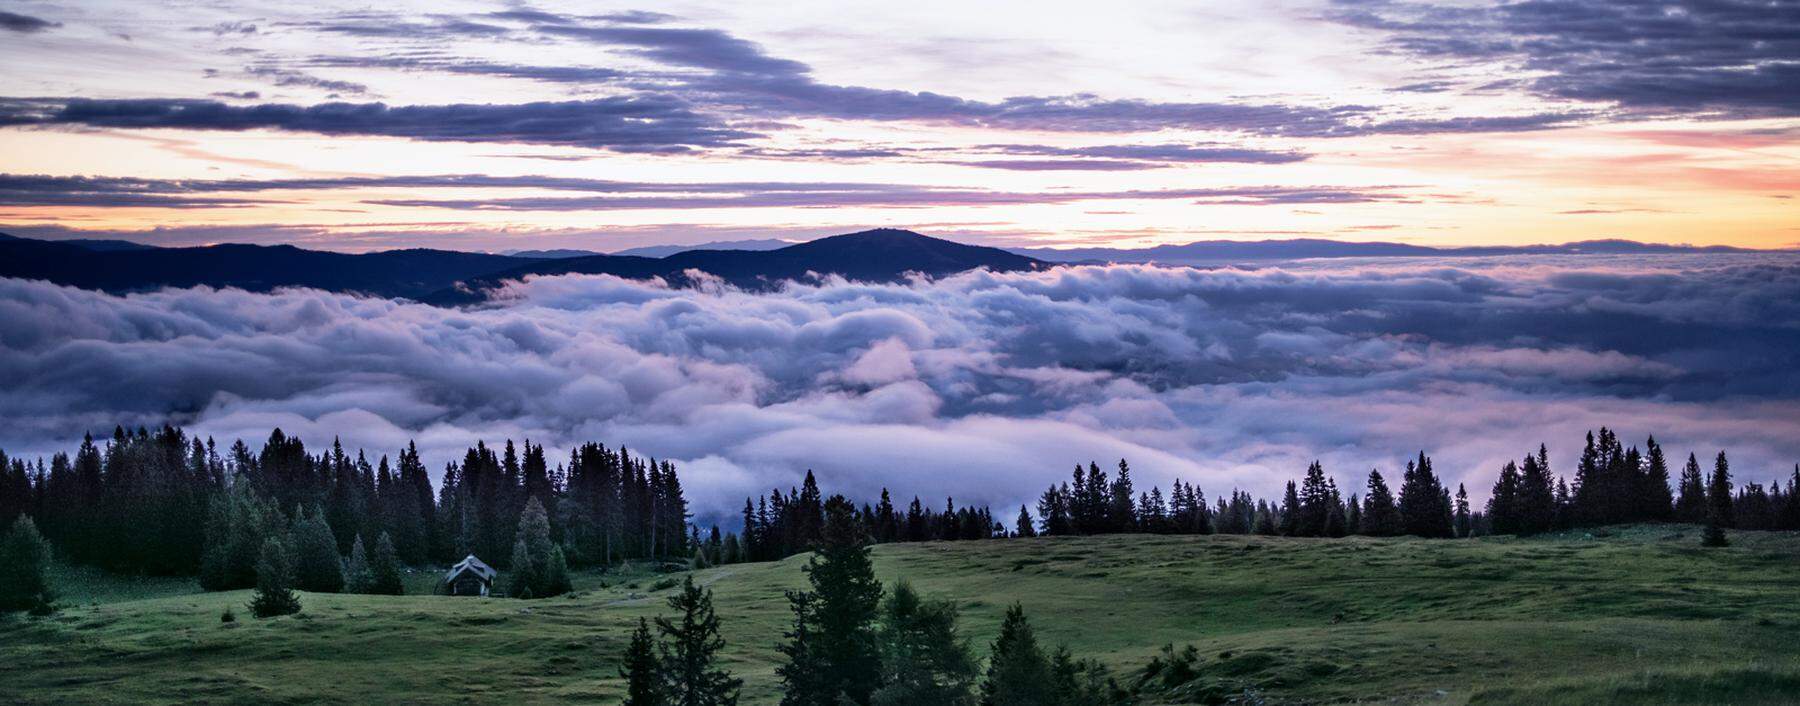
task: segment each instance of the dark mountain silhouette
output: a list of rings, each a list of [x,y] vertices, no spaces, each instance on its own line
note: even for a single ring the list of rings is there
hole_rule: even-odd
[[[764,290],[785,281],[801,279],[811,274],[836,274],[855,281],[893,282],[913,273],[941,276],[978,268],[1001,271],[1040,270],[1046,263],[996,248],[966,245],[897,229],[877,229],[815,240],[768,251],[720,250],[691,250],[660,258],[608,255],[550,260],[536,260],[510,270],[478,277],[422,298],[426,302],[449,305],[479,302],[503,282],[531,275],[581,274],[608,274],[631,279],[659,277],[678,287],[695,283],[689,272],[703,272],[739,287]]]
[[[1254,241],[1200,241],[1178,245],[1165,245],[1139,249],[1095,248],[1056,249],[1042,248],[1015,248],[1008,251],[1042,260],[1060,263],[1096,262],[1192,264],[1216,264],[1236,262],[1322,258],[1392,257],[1456,257],[1543,254],[1659,254],[1756,252],[1752,250],[1722,246],[1663,245],[1621,240],[1595,240],[1553,245],[1434,247],[1385,242],[1356,242],[1315,239],[1289,239]]]
[[[510,268],[532,261],[495,255],[420,249],[351,254],[306,250],[287,245],[269,246],[233,244],[188,248],[156,248],[97,250],[62,242],[9,238],[0,241],[0,277],[46,280],[58,284],[116,292],[192,286],[233,287],[264,292],[279,287],[306,287],[391,297],[416,297],[454,285],[458,281]]]
[[[205,247],[96,250],[64,242],[0,237],[0,277],[46,280],[58,284],[116,292],[203,285],[265,291],[285,286],[417,299],[438,304],[478,303],[503,282],[531,275],[608,274],[631,279],[661,278],[679,287],[695,283],[689,273],[698,270],[745,288],[762,289],[813,274],[834,274],[861,281],[892,282],[914,272],[940,276],[982,267],[1002,271],[1038,269],[1045,263],[994,248],[964,245],[900,230],[883,229],[826,238],[767,251],[725,250],[690,250],[663,258],[604,255],[555,259],[542,259],[423,249],[350,254],[305,250],[297,247],[229,244]]]
[[[155,249],[156,246],[149,245],[123,240],[93,239],[68,239],[56,241],[63,244],[77,246],[88,250],[101,251],[138,250]],[[15,240],[26,240],[15,236],[0,233],[0,241]]]
[[[544,250],[524,250],[504,251],[500,254],[512,257],[535,259],[558,259],[590,256],[604,254],[596,251],[573,249],[546,249]]]
[[[757,251],[774,250],[796,244],[794,242],[775,239],[748,239],[750,240],[719,241],[693,245],[656,245],[626,249],[609,253],[615,255],[650,257],[666,257],[688,251],[697,250],[726,250]]]

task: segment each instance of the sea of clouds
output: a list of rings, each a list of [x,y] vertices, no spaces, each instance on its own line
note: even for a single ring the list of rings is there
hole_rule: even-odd
[[[1800,456],[1800,255],[1549,257],[1318,262],[1248,270],[1099,266],[1013,274],[976,273],[885,286],[824,279],[766,294],[717,285],[689,291],[601,276],[540,277],[510,286],[493,305],[463,311],[304,289],[265,294],[195,288],[119,296],[0,278],[0,450],[29,457],[72,448],[86,430],[102,437],[116,425],[178,423],[199,434],[257,445],[276,426],[321,448],[337,436],[349,447],[390,454],[414,439],[434,469],[477,440],[530,439],[563,456],[572,443],[591,439],[677,462],[701,519],[724,518],[748,495],[793,485],[812,468],[828,489],[867,498],[886,485],[900,497],[1015,507],[1084,462],[1129,459],[1141,488],[1184,478],[1214,497],[1235,487],[1270,495],[1317,457],[1347,491],[1375,466],[1390,474],[1423,449],[1446,480],[1483,499],[1500,464],[1548,442],[1555,471],[1570,474],[1585,431],[1608,424],[1634,443],[1653,433],[1672,454],[1731,452],[1739,480],[1784,479]]]

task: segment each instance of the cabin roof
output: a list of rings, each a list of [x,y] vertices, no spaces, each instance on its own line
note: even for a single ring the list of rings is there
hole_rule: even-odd
[[[450,569],[443,578],[446,583],[452,581],[465,572],[471,572],[484,581],[491,581],[498,573],[471,553]]]

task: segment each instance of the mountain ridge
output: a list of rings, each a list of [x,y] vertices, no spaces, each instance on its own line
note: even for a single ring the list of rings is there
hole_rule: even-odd
[[[1247,241],[1213,240],[1139,248],[1007,248],[1011,252],[1046,261],[1065,264],[1085,262],[1216,264],[1235,261],[1253,261],[1369,257],[1453,257],[1552,254],[1582,255],[1599,254],[1652,254],[1789,252],[1793,250],[1759,250],[1726,246],[1669,245],[1617,239],[1603,239],[1554,244],[1437,247],[1380,241],[1343,241],[1313,238]]]
[[[30,239],[0,234],[0,277],[45,280],[57,284],[118,293],[169,287],[212,286],[264,291],[285,287],[309,287],[331,291],[406,298],[441,305],[477,303],[506,281],[536,275],[571,274],[608,274],[630,279],[660,278],[680,287],[698,283],[689,273],[698,270],[741,287],[763,289],[816,274],[835,275],[858,281],[895,281],[915,272],[938,276],[984,267],[999,271],[1042,269],[1047,263],[994,248],[961,244],[896,229],[878,229],[818,239],[773,250],[689,250],[662,258],[608,255],[545,259],[418,248],[354,254],[309,250],[290,245],[223,244],[201,247],[92,248],[78,243]]]
[[[479,302],[504,282],[530,276],[570,274],[607,274],[633,279],[660,278],[675,286],[691,286],[698,281],[688,273],[698,271],[746,289],[767,289],[786,281],[799,280],[813,274],[834,274],[856,281],[893,282],[911,273],[941,276],[979,268],[1001,271],[1042,270],[1048,263],[997,248],[967,245],[897,229],[874,229],[813,240],[766,251],[688,250],[661,258],[609,255],[535,261],[513,269],[473,279],[425,296],[421,301],[442,305],[459,305]]]

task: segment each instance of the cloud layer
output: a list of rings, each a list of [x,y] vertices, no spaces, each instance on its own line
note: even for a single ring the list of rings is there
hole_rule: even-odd
[[[1502,258],[1245,270],[1110,266],[1003,275],[979,272],[897,286],[825,280],[758,295],[718,286],[692,291],[590,276],[538,278],[516,285],[492,308],[462,311],[301,290],[267,294],[179,289],[120,297],[15,280],[0,281],[0,449],[31,455],[69,447],[83,431],[168,420],[220,438],[258,440],[274,425],[319,444],[339,434],[347,445],[389,452],[415,437],[435,468],[477,438],[529,437],[554,449],[595,438],[682,463],[704,518],[729,513],[744,495],[794,483],[806,468],[819,470],[832,488],[865,495],[878,488],[997,505],[1023,502],[1078,461],[1129,458],[1145,486],[1182,477],[1215,495],[1236,486],[1269,494],[1316,456],[1350,488],[1373,466],[1391,469],[1421,448],[1437,457],[1440,471],[1482,498],[1500,462],[1544,441],[1566,474],[1584,430],[1607,423],[1635,440],[1653,432],[1668,449],[1708,454],[1727,447],[1742,480],[1768,480],[1800,458],[1800,260],[1790,255]]]

